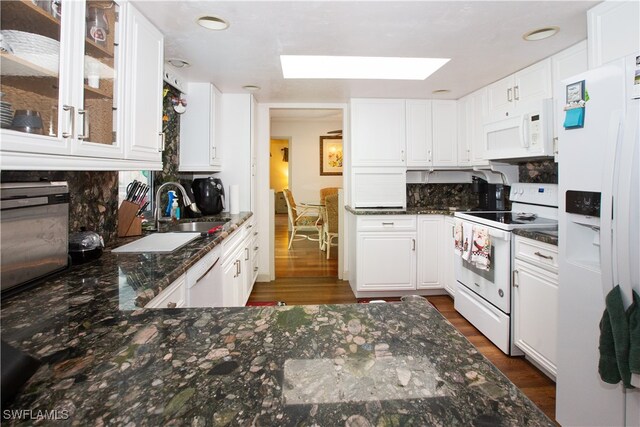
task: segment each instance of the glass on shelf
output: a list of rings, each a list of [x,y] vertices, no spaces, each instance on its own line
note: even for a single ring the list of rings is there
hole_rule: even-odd
[[[36,2],[19,0],[21,1],[0,1],[0,90],[2,94],[0,106],[0,124],[2,128],[12,128],[16,131],[54,136],[58,136],[58,120],[57,111],[59,100],[60,38],[60,17],[63,12],[62,2]]]
[[[86,4],[85,13],[86,25],[84,67],[84,139],[92,142],[104,144],[112,144],[117,140],[116,113],[116,89],[117,85],[115,71],[118,45],[117,40],[117,29],[118,5],[112,1],[89,0]]]

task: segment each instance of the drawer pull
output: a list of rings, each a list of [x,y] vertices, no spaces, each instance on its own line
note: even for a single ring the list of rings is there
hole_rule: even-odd
[[[256,230],[253,234],[254,236],[258,235],[258,233]]]
[[[177,303],[173,302],[169,302],[167,305],[167,308],[175,308],[177,307]]]
[[[412,251],[415,251],[416,249],[416,239],[412,239]]]
[[[384,226],[388,225],[393,226],[394,224],[394,222],[382,222],[383,227]]]
[[[534,254],[542,258],[552,260],[553,258],[552,256],[546,255],[543,254],[537,251]]]

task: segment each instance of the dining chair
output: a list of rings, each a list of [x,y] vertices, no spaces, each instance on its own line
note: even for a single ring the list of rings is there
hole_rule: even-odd
[[[330,195],[337,194],[340,188],[336,187],[328,187],[324,188],[320,188],[320,199],[321,203],[325,203],[325,201],[326,197]]]
[[[305,235],[297,235],[298,239],[295,239],[296,235],[299,231],[314,231],[318,232],[319,238],[317,239],[321,241],[321,230],[322,224],[319,217],[306,214],[306,210],[299,211],[292,194],[289,189],[284,189],[283,192],[287,206],[289,223],[291,227],[291,236],[289,242],[288,249],[290,249],[294,240],[302,240],[306,239],[311,240],[317,240]]]
[[[327,254],[327,259],[329,259],[331,246],[338,246],[338,243],[332,243],[333,239],[338,237],[338,193],[327,196],[325,199],[325,212],[324,216],[325,222],[323,226],[324,233],[324,237],[323,239]]]

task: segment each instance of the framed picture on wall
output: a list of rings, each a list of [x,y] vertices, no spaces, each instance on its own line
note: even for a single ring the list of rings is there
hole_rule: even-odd
[[[343,172],[343,143],[342,136],[320,136],[320,176],[341,176]]]

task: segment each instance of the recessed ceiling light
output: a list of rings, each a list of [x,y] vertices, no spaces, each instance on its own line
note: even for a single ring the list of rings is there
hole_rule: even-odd
[[[303,79],[377,79],[412,80],[424,80],[450,60],[450,58],[417,58],[383,57],[330,56],[297,55],[280,55],[284,79],[291,79],[296,78]]]
[[[253,85],[246,85],[242,87],[245,90],[249,92],[256,92],[260,90],[261,89],[259,86]]]
[[[521,37],[527,41],[536,41],[545,39],[550,37],[554,35],[559,31],[559,27],[553,26],[537,29],[526,33]]]
[[[229,23],[223,19],[215,16],[205,16],[198,18],[197,23],[201,26],[205,28],[218,31],[227,29],[229,27]]]
[[[191,64],[185,60],[176,58],[171,58],[166,60],[166,62],[173,66],[177,68],[185,68],[190,67]]]
[[[440,89],[432,91],[432,94],[443,94],[450,93],[451,91],[447,89]]]

